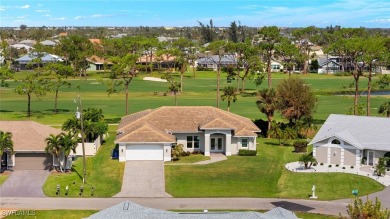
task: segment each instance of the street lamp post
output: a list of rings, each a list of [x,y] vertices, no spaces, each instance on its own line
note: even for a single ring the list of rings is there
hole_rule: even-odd
[[[87,183],[86,182],[86,162],[85,153],[84,136],[84,129],[83,122],[82,109],[82,105],[80,96],[78,96],[79,102],[80,110],[79,112],[79,107],[77,107],[76,118],[79,119],[80,119],[81,127],[81,133],[82,143],[83,161],[83,184]]]

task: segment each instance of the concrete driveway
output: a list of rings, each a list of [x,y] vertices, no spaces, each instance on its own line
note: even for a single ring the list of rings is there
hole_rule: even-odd
[[[46,170],[15,170],[8,178],[0,187],[0,197],[45,197],[42,188],[47,178],[50,174],[50,171]]]
[[[173,197],[165,192],[165,186],[164,165],[163,161],[126,161],[121,192],[113,197]]]

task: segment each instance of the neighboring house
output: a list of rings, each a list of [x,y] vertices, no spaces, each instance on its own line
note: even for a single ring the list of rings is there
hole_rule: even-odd
[[[318,66],[319,64],[318,70],[318,74],[331,74],[338,73],[342,71],[342,67],[340,63],[340,57],[336,56],[324,55],[326,56],[319,56],[318,61]]]
[[[292,212],[282,208],[278,207],[264,213],[262,213],[251,211],[225,212],[184,212],[186,213],[174,212],[152,208],[142,206],[130,201],[126,201],[108,208],[94,214],[88,217],[90,219],[122,218],[143,219],[147,218],[150,219],[194,219],[198,218],[217,219],[282,219],[297,219],[298,217]]]
[[[33,47],[25,45],[26,44],[18,44],[20,43],[12,45],[9,47],[14,48],[19,50],[20,49],[25,49],[27,52],[33,49]]]
[[[0,121],[0,130],[12,133],[12,140],[14,144],[14,154],[7,152],[3,154],[2,160],[4,160],[4,164],[7,168],[15,170],[34,170],[51,169],[53,165],[53,155],[45,153],[45,149],[46,145],[45,139],[51,135],[49,134],[59,135],[62,131],[59,129],[54,128],[32,121]]]
[[[176,65],[175,67],[176,61],[176,57],[171,55],[165,54],[159,55],[161,56],[156,56],[155,54],[149,55],[151,54],[144,54],[138,59],[137,64],[148,66],[146,65],[151,65],[151,68],[154,69],[165,68],[167,69],[177,67]]]
[[[229,54],[221,56],[221,61],[220,58],[218,55],[207,56],[200,58],[196,61],[197,65],[197,67],[213,69],[215,71],[219,70],[218,69],[218,65],[221,64],[220,68],[221,67],[237,67],[237,59],[236,55],[232,54]]]
[[[49,40],[45,40],[39,43],[44,46],[52,46],[52,47],[56,46],[56,42]]]
[[[384,156],[384,154],[390,151],[390,118],[344,115],[339,115],[331,114],[327,119],[310,144],[313,144],[313,156],[317,159],[318,163],[331,164],[338,164],[342,166],[360,166],[361,164],[373,166],[378,162],[378,158]]]
[[[35,59],[40,58],[41,60],[41,64],[44,65],[48,63],[59,62],[63,62],[64,60],[60,57],[59,56],[46,53],[42,53],[40,54],[36,52],[31,52],[15,60],[19,65],[19,67],[21,70],[30,69],[28,66],[28,64],[32,62]],[[31,67],[34,68],[39,67],[36,65],[34,66]]]
[[[99,39],[89,39],[90,42],[94,44],[101,44],[101,40]]]
[[[110,61],[103,58],[99,57],[95,55],[92,56],[87,58],[86,60],[88,61],[89,65],[89,67],[85,70],[88,71],[101,71],[109,69],[113,66],[113,63]]]
[[[37,42],[34,40],[26,39],[28,40],[23,40],[17,43],[19,44],[23,44],[31,47],[35,45]]]
[[[256,150],[256,140],[257,134],[261,130],[249,119],[214,107],[206,106],[191,106],[167,107],[168,106],[155,109],[149,109],[123,117],[118,128],[115,143],[119,144],[119,161],[134,160],[158,160],[171,161],[171,147],[177,144],[184,144],[184,151],[198,151],[204,153],[205,156],[210,156],[210,153],[223,153],[228,156],[237,154],[239,149]]]
[[[284,68],[282,64],[280,62],[272,60],[271,63],[271,72],[281,72]]]
[[[158,41],[161,42],[169,42],[171,43],[176,41],[180,38],[176,37],[170,37],[161,36],[157,37]]]

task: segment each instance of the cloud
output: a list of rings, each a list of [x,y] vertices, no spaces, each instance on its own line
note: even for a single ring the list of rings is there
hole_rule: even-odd
[[[366,23],[390,23],[390,18],[386,19],[378,19],[366,21]]]
[[[51,11],[49,10],[36,10],[36,12],[40,13],[49,12]]]
[[[73,19],[77,20],[86,19],[86,17],[82,16],[77,16]]]
[[[15,18],[20,19],[24,19],[28,17],[30,15],[25,15],[23,16],[18,16]]]
[[[46,14],[43,16],[47,17],[51,17],[51,15],[50,14]]]
[[[59,17],[57,18],[50,18],[50,20],[58,20],[56,21],[60,20],[64,20],[67,18],[65,17]]]
[[[26,9],[30,8],[30,5],[24,5],[22,6],[18,6],[18,8],[22,9]]]

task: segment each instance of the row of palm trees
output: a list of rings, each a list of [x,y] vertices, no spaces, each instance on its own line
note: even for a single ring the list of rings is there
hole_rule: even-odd
[[[69,131],[68,133],[61,133],[57,135],[52,134],[47,138],[46,139],[46,146],[45,151],[50,154],[53,154],[56,158],[58,162],[60,171],[65,173],[67,165],[68,157],[71,151],[75,152],[76,148],[78,144],[78,140],[77,135]],[[61,162],[61,158],[65,158],[63,162]]]

